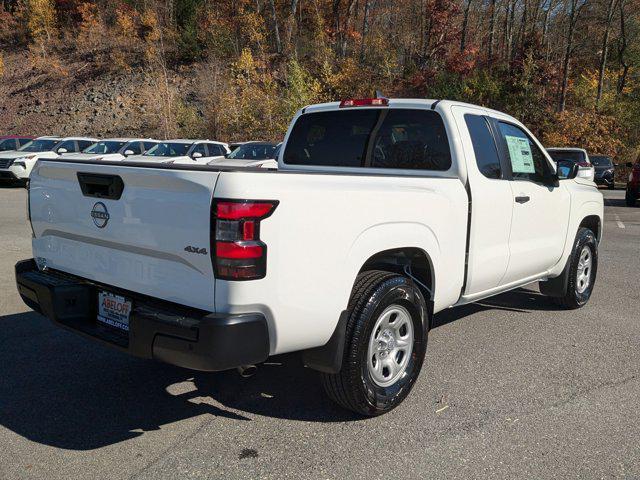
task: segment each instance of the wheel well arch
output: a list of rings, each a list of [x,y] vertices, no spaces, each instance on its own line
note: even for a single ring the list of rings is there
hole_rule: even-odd
[[[589,215],[582,219],[578,229],[583,227],[588,228],[593,231],[597,238],[600,242],[602,232],[601,228],[601,220],[599,216],[595,215]]]
[[[414,280],[424,296],[429,306],[431,315],[433,308],[433,304],[435,289],[435,274],[432,261],[427,252],[420,248],[414,247],[401,247],[378,252],[367,259],[361,267],[358,273],[368,270],[383,270],[410,276]]]
[[[403,247],[381,251],[370,256],[360,267],[358,274],[368,270],[382,270],[400,274],[407,275],[407,267],[410,275],[420,290],[427,304],[428,316],[426,328],[430,330],[434,307],[435,275],[432,259],[423,249],[415,247]],[[327,373],[336,373],[340,371],[344,351],[347,321],[349,312],[345,309],[341,314],[336,327],[329,341],[323,346],[302,351],[303,362],[310,368]],[[352,289],[357,279],[353,278]]]

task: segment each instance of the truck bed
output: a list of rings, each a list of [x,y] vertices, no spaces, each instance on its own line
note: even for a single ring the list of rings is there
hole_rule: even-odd
[[[47,161],[38,163],[31,180],[31,216],[34,232],[34,257],[41,257],[48,267],[105,284],[206,311],[237,314],[259,312],[267,318],[272,354],[313,347],[328,341],[342,311],[346,308],[353,282],[361,266],[375,253],[410,246],[427,250],[438,282],[433,300],[435,311],[457,302],[463,282],[468,202],[464,188],[459,178],[278,171],[174,165],[101,164],[86,162]],[[266,278],[245,282],[216,279],[212,267],[211,211],[213,199],[254,199],[279,201],[274,213],[260,224],[260,237],[268,249]],[[122,178],[123,188],[120,198],[96,197],[82,190],[79,173]],[[92,214],[101,202],[110,215],[106,226],[100,228]]]

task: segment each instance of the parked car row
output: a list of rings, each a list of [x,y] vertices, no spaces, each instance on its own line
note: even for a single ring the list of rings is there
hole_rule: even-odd
[[[39,159],[56,159],[74,161],[118,162],[123,161],[138,163],[168,163],[202,165],[215,165],[231,167],[250,167],[277,168],[275,158],[279,144],[267,142],[244,142],[230,145],[226,143],[208,140],[180,139],[163,141],[143,138],[113,138],[101,140],[89,137],[65,137],[45,136],[36,138],[24,136],[0,136],[0,180],[15,182],[28,183],[34,166]]]

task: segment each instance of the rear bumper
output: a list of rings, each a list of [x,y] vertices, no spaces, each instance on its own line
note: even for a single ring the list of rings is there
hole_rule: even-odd
[[[261,313],[232,315],[208,313],[95,283],[81,278],[54,271],[38,271],[34,259],[16,263],[15,271],[18,290],[26,305],[47,317],[57,325],[110,345],[138,357],[151,358],[182,367],[203,371],[218,371],[263,362],[269,356],[269,337],[266,319]],[[128,332],[104,325],[96,320],[99,290],[106,290],[131,298],[133,303]]]

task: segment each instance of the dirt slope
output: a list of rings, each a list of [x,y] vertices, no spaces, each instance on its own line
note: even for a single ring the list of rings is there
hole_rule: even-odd
[[[119,136],[150,136],[159,133],[148,124],[154,108],[150,110],[148,94],[153,88],[140,72],[106,73],[98,71],[90,64],[72,63],[64,66],[66,73],[44,74],[33,68],[26,52],[4,52],[4,75],[0,79],[0,134],[53,135],[85,135],[105,138]],[[187,83],[189,81],[176,78],[176,82]]]

